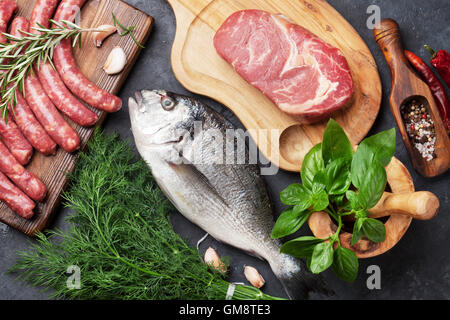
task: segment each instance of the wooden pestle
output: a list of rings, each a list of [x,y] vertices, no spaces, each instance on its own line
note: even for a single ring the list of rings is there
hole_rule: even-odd
[[[373,218],[379,218],[389,216],[393,214],[397,214],[406,215],[418,220],[430,220],[436,215],[439,209],[439,200],[433,193],[425,191],[403,194],[397,194],[385,192],[380,200],[375,207],[369,209],[370,217]]]

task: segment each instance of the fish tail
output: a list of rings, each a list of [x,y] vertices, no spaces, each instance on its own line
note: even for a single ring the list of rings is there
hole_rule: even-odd
[[[288,296],[292,300],[304,300],[308,298],[310,291],[328,296],[334,295],[334,291],[330,288],[322,276],[312,274],[307,268],[305,264],[302,260],[296,259],[286,255],[284,255],[284,259],[279,259],[277,268],[273,268],[276,275],[281,282]]]

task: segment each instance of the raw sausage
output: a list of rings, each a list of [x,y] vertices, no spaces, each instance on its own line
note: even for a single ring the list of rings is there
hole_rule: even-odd
[[[12,210],[22,217],[26,219],[31,219],[34,214],[35,203],[19,189],[11,183],[8,179],[4,174],[0,172],[0,200],[5,202]]]
[[[121,99],[103,90],[97,86],[81,73],[76,64],[72,51],[71,40],[66,39],[61,41],[54,51],[54,64],[66,86],[78,97],[93,107],[108,112],[115,112],[121,109],[122,105]],[[86,0],[62,0],[53,19],[57,21],[65,20],[72,21]]]
[[[41,24],[47,28],[49,25],[49,21],[53,16],[60,0],[36,0],[32,13],[30,21],[31,27],[38,27],[37,22]],[[34,33],[37,31],[33,30],[30,32]]]
[[[45,92],[45,91],[40,82],[35,69],[34,73],[29,74],[25,81],[25,90],[26,94],[25,98],[29,106],[38,120],[52,139],[63,149],[67,152],[71,153],[79,149],[80,145],[80,138],[73,128],[66,122],[55,106]]]
[[[14,108],[14,112],[16,123],[22,132],[34,148],[41,153],[45,155],[53,155],[56,153],[56,149],[57,145],[50,137],[41,125],[37,120],[34,115],[27,103],[20,92],[17,92],[17,98],[16,105]]]
[[[0,172],[4,173],[16,186],[20,189],[32,199],[36,201],[41,201],[45,198],[47,190],[44,184],[33,174],[25,169],[14,157],[9,151],[4,144],[0,142]]]
[[[33,148],[21,132],[9,113],[6,113],[6,120],[2,118],[0,120],[0,136],[4,143],[16,159],[23,165],[28,164],[33,154]],[[7,25],[12,15],[17,8],[15,1],[2,1],[0,4],[0,32],[6,32]],[[7,40],[2,34],[0,37],[0,43],[5,43]]]
[[[49,62],[41,64],[37,73],[43,88],[48,96],[59,110],[74,122],[82,126],[88,127],[94,125],[98,120],[98,116],[77,100],[67,88],[57,72]],[[30,21],[31,27],[36,27],[40,24],[45,27],[49,27],[49,20],[53,15],[57,7],[59,0],[37,0],[32,13],[32,17]],[[35,30],[31,30],[32,33],[39,32]]]
[[[48,96],[60,111],[73,121],[81,126],[88,127],[93,126],[98,121],[98,117],[94,112],[90,110],[74,97],[70,91],[66,88],[57,71],[53,68],[51,64],[47,62],[40,65],[38,73],[38,76],[43,87]]]
[[[7,25],[12,16],[17,9],[18,7],[15,1],[11,0],[2,0],[4,1],[0,1],[0,42],[5,42],[7,41],[6,37],[1,33],[5,33],[7,30]]]
[[[10,106],[9,112],[13,115],[14,119],[19,128],[27,139],[36,150],[46,155],[51,155],[55,154],[57,145],[50,137],[35,117],[33,113],[18,89],[16,92],[17,97],[14,109]],[[29,32],[29,24],[28,20],[22,17],[17,17],[12,21],[10,33],[11,34],[18,37],[23,36],[20,32],[21,31]]]
[[[78,135],[74,130],[64,119],[46,94],[35,73],[28,76],[25,81],[26,101],[36,117],[49,135],[59,146],[67,152],[71,153],[79,149],[80,145],[80,139]]]
[[[14,121],[12,116],[8,112],[7,117],[7,121],[1,117],[0,122],[0,136],[3,142],[7,147],[10,151],[13,156],[18,160],[20,164],[24,165],[28,164],[33,154],[33,148],[31,145],[19,129],[17,125]]]

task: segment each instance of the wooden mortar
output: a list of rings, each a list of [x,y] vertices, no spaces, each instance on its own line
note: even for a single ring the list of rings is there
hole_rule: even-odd
[[[413,218],[423,220],[427,220],[433,218],[439,210],[439,202],[435,195],[429,192],[414,192],[414,185],[411,177],[405,166],[398,159],[393,158],[386,169],[388,183],[392,193],[386,192],[376,206],[369,210],[371,218],[389,217],[385,223],[386,231],[386,238],[384,242],[380,243],[375,243],[364,237],[353,246],[350,245],[353,234],[346,232],[341,232],[340,237],[341,245],[354,251],[359,258],[367,258],[376,256],[385,253],[397,244],[403,236],[408,228]],[[308,223],[314,235],[319,238],[327,238],[336,232],[337,226],[332,220],[328,214],[324,212],[315,212],[309,218]]]

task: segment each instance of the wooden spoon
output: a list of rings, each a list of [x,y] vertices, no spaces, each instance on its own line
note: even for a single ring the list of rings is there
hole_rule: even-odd
[[[431,92],[427,84],[422,81],[414,71],[405,57],[398,24],[393,19],[384,19],[374,28],[373,32],[374,36],[386,59],[390,67],[392,79],[390,101],[390,105],[405,145],[415,170],[425,177],[435,177],[447,171],[450,165],[450,141]],[[436,140],[435,149],[436,158],[430,161],[425,160],[410,140],[402,117],[401,110],[402,106],[410,102],[412,100],[416,100],[423,104],[428,110],[434,123],[435,127]]]

